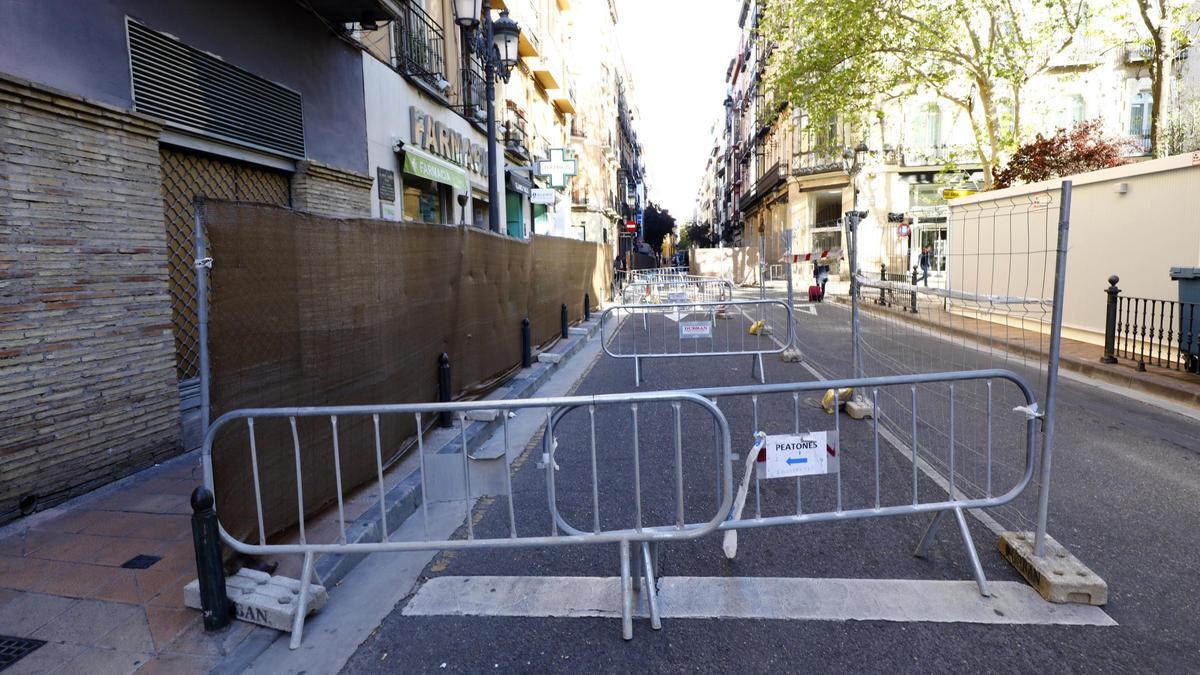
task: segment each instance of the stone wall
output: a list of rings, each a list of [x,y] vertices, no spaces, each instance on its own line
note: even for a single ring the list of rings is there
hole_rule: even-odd
[[[139,470],[180,451],[179,418],[160,177],[159,124],[147,118],[0,75],[0,507],[0,523],[15,518],[24,508],[44,508]]]
[[[331,167],[312,161],[297,162],[297,169],[292,179],[292,204],[294,209],[322,216],[340,218],[371,217],[371,194],[372,178],[357,173]]]

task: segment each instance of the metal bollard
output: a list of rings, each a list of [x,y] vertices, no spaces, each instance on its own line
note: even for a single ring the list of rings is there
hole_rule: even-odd
[[[912,282],[913,290],[911,293],[911,312],[915,314],[917,313],[917,293],[916,288],[918,277],[917,267],[915,265],[912,270]]]
[[[451,402],[451,372],[449,358],[448,354],[444,352],[439,356],[438,389],[438,400],[441,402]],[[439,412],[439,426],[443,428],[448,428],[452,427],[452,414],[448,411]]]
[[[217,520],[212,493],[201,485],[195,489],[191,495],[192,517],[192,530],[204,627],[210,631],[222,629],[231,623],[231,608],[227,595],[221,555]]]
[[[527,368],[531,367],[532,361],[531,331],[531,325],[528,318],[523,318],[521,324],[521,341],[522,367]]]
[[[591,316],[590,297],[589,293],[585,293],[584,298],[584,302],[583,306],[584,310],[584,320],[589,321]]]
[[[879,294],[879,298],[877,303],[882,306],[886,306],[886,289],[880,287]],[[882,261],[880,264],[880,281],[886,281],[886,264]]]
[[[1108,278],[1109,286],[1106,290],[1107,298],[1104,350],[1101,363],[1114,364],[1118,362],[1115,356],[1116,323],[1118,312],[1118,300],[1121,290],[1117,286],[1119,279],[1118,275],[1113,275]]]
[[[561,305],[560,321],[561,323],[561,336],[564,340],[568,338],[569,331],[568,316],[568,309],[565,303]]]

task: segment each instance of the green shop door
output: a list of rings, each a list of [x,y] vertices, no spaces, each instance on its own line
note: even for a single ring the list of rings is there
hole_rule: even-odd
[[[541,234],[546,234],[549,230],[549,219],[546,205],[542,204],[532,204],[533,222],[533,232]]]
[[[522,239],[525,237],[525,228],[523,218],[523,204],[522,195],[517,192],[509,190],[506,195],[507,232],[509,236]]]

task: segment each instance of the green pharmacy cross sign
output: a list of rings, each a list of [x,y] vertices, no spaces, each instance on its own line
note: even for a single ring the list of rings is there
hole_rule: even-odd
[[[548,151],[549,159],[539,160],[536,164],[535,174],[539,176],[549,177],[551,187],[562,188],[567,186],[568,177],[577,175],[577,161],[571,157],[569,150],[561,148],[553,148]]]

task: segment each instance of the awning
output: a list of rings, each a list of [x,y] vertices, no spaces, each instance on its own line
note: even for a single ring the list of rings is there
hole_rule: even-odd
[[[508,172],[508,185],[509,189],[528,196],[533,186],[533,184],[529,177],[520,174],[516,172]]]
[[[405,155],[403,168],[404,172],[452,187],[458,192],[465,193],[469,190],[466,171],[450,163],[435,157],[410,145],[405,145],[402,149]]]

